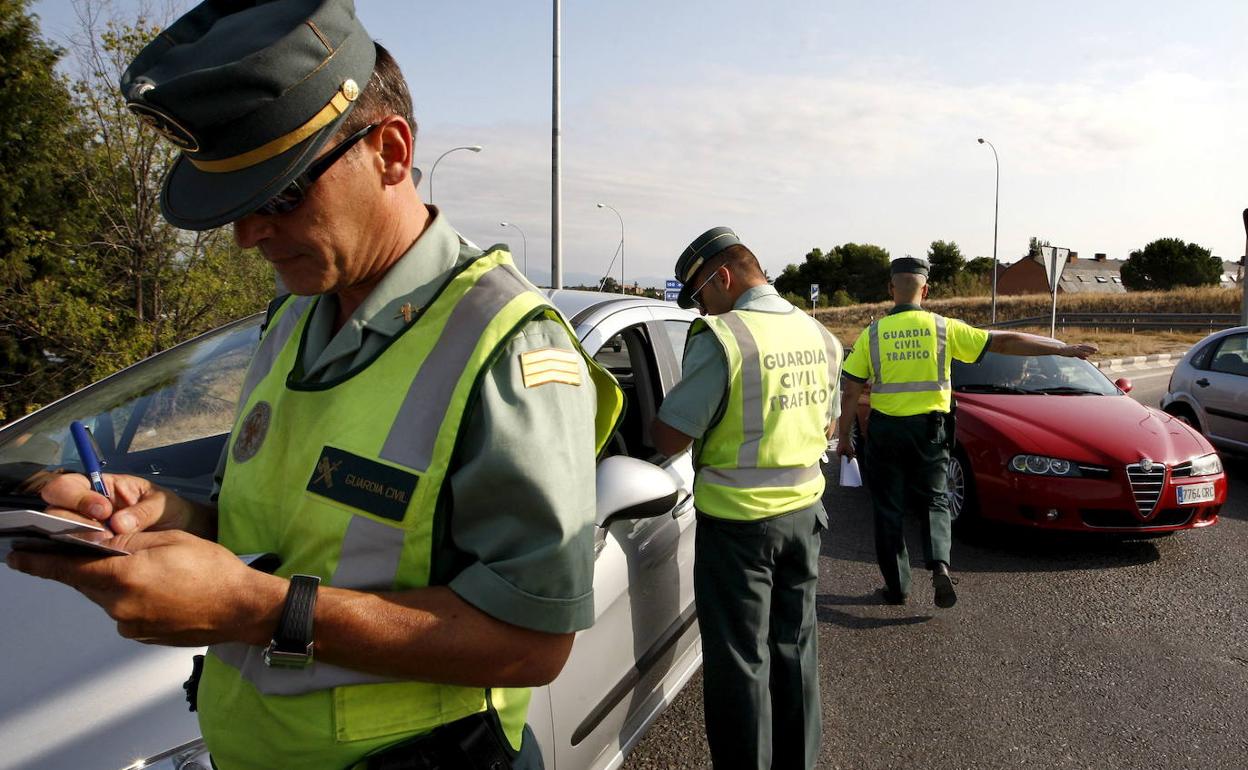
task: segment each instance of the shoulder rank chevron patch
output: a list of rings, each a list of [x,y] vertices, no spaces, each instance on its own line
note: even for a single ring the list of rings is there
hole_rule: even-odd
[[[578,354],[572,351],[551,347],[526,352],[519,355],[519,359],[525,388],[530,388],[550,383],[561,383],[576,386],[581,385],[580,362]]]

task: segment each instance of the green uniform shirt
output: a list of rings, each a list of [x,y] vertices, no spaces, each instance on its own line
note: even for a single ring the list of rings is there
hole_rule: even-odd
[[[664,399],[658,412],[658,418],[667,425],[695,439],[701,438],[723,416],[728,388],[728,365],[723,349],[712,333],[699,333],[687,338],[683,359],[681,380]],[[794,306],[779,295],[773,286],[765,284],[751,288],[742,294],[734,304],[734,309],[770,312],[785,312]],[[832,419],[839,416],[839,396],[833,393]],[[824,331],[830,338],[832,333]]]
[[[522,352],[551,347],[573,350],[565,330],[552,320],[532,320],[509,341],[498,360],[483,378],[477,402],[467,416],[457,460],[448,477],[452,495],[451,535],[458,552],[439,562],[459,570],[446,584],[467,602],[505,622],[549,632],[570,632],[593,624],[592,553],[595,488],[594,463],[564,456],[568,447],[594,444],[595,389],[587,383],[569,400],[566,389],[524,386],[517,359]],[[338,307],[336,297],[322,296],[310,317],[301,364],[304,382],[328,382],[367,362],[406,325],[401,308],[406,304],[417,310],[429,302],[454,269],[483,253],[463,239],[432,206],[432,219],[423,234],[391,269],[337,333],[331,334]],[[586,441],[567,441],[569,430],[585,431]]]
[[[991,334],[957,319],[945,318],[947,356],[945,355],[943,372],[935,372],[934,355],[926,360],[934,361],[930,367],[925,364],[920,368],[931,372],[927,379],[933,376],[939,380],[949,382],[952,358],[968,363],[979,360],[987,349]],[[934,388],[931,392],[922,392],[895,394],[873,399],[872,408],[893,416],[904,416],[935,411],[949,412],[950,407],[951,389],[947,388],[942,391]],[[861,332],[843,366],[843,376],[858,382],[874,381],[875,374],[871,359],[868,327]],[[911,314],[934,315],[916,305],[899,303],[889,312],[889,316]],[[906,340],[907,345],[922,349],[930,354],[935,345],[934,339],[929,336]],[[913,380],[888,374],[888,360],[881,359],[882,381],[886,383]],[[920,326],[918,317],[913,317],[915,327]]]

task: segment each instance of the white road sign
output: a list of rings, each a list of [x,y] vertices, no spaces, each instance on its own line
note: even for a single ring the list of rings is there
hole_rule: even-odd
[[[1042,262],[1051,291],[1055,291],[1069,256],[1069,249],[1063,247],[1041,246]]]

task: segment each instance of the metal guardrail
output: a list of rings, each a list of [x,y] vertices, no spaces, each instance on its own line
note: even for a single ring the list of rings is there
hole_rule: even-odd
[[[1137,330],[1181,329],[1186,330],[1206,330],[1210,332],[1237,326],[1239,322],[1239,315],[1232,313],[1216,314],[1198,313],[1067,313],[1057,312],[1055,324],[1059,327],[1083,327]],[[999,322],[984,328],[1012,328],[1026,326],[1048,326],[1051,316],[1045,315]]]

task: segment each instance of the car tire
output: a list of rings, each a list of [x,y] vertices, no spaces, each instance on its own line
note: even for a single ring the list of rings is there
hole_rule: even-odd
[[[950,455],[947,473],[947,488],[946,493],[949,501],[950,517],[953,527],[963,531],[973,528],[979,517],[978,504],[976,495],[972,468],[965,454],[960,448],[956,448]]]
[[[1191,408],[1184,404],[1180,403],[1176,403],[1169,406],[1166,410],[1166,412],[1183,422],[1196,431],[1203,435],[1203,431],[1195,414]]]

